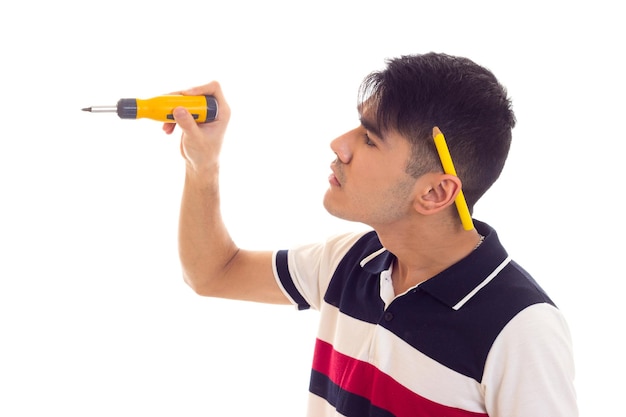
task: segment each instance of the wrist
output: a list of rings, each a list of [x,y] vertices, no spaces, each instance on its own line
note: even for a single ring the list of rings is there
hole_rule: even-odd
[[[212,164],[206,164],[199,166],[186,162],[185,181],[193,185],[203,188],[217,185],[219,176],[219,164],[216,162]]]

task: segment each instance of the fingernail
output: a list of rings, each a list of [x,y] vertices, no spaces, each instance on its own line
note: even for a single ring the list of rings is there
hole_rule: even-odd
[[[173,109],[173,114],[175,118],[182,118],[186,117],[187,112],[186,111],[183,107],[177,107]]]

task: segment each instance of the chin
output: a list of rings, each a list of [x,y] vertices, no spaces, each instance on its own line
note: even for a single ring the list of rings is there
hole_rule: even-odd
[[[332,201],[332,197],[330,195],[332,190],[328,190],[325,195],[323,201],[323,205],[325,209],[326,209],[328,213],[336,217],[344,219],[344,216],[341,215],[342,211],[342,210],[339,209],[338,204],[334,201]]]
[[[343,220],[357,222],[361,221],[348,209],[343,205],[332,199],[330,195],[330,189],[324,197],[323,205],[327,212],[333,216]]]
[[[334,205],[332,203],[330,194],[331,190],[329,189],[324,196],[323,201],[323,205],[326,210],[332,215],[335,215]]]

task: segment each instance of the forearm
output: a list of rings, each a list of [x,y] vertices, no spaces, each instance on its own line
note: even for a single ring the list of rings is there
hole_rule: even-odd
[[[220,211],[219,178],[218,167],[216,163],[215,166],[201,173],[195,172],[192,167],[187,166],[179,220],[179,254],[183,270],[184,279],[198,294],[211,295],[211,289],[224,274],[230,262],[238,252],[238,248],[232,240],[223,222]]]

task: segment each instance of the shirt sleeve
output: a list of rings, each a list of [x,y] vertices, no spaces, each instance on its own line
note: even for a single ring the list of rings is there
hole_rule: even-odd
[[[298,246],[288,250],[281,250],[274,252],[274,275],[279,285],[287,297],[301,310],[311,308],[318,311],[322,304],[324,295],[335,270],[345,255],[358,239],[362,237],[366,232],[358,232],[334,236],[325,242]]]
[[[488,356],[482,383],[488,415],[492,417],[533,417],[540,416],[563,417],[578,417],[577,401],[574,386],[574,365],[571,338],[568,327],[560,311],[550,304],[535,304],[523,310],[508,323],[497,338]]]

